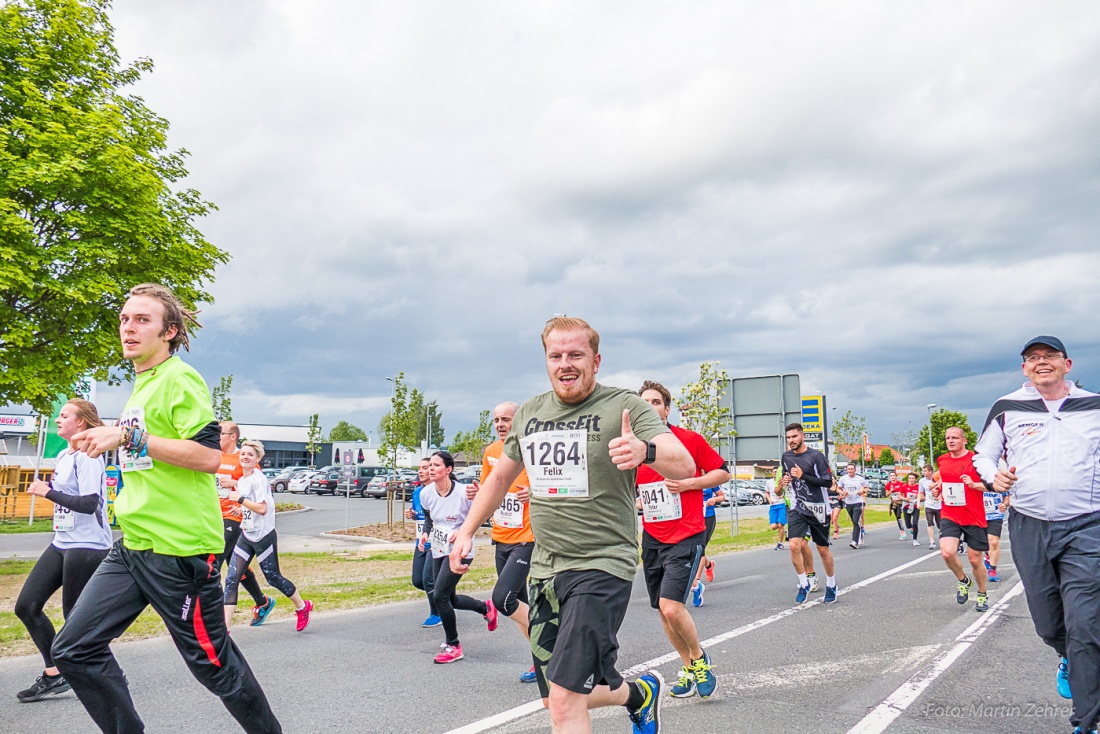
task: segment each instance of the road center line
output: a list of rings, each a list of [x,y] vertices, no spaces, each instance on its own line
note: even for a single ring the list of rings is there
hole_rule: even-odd
[[[540,699],[507,710],[449,731],[444,734],[478,734],[543,710],[542,700]],[[706,648],[745,634],[822,603],[822,597],[758,620],[700,642],[702,647]],[[940,552],[930,553],[839,590],[838,597],[880,581],[930,559],[940,557]],[[622,671],[623,678],[635,676],[666,663],[680,659],[676,651],[644,662]]]
[[[929,668],[916,672],[893,693],[877,706],[846,734],[881,734],[897,718],[985,632],[999,618],[1011,599],[1023,591],[1022,582],[1018,581],[1001,599],[956,638],[954,644],[934,658]]]

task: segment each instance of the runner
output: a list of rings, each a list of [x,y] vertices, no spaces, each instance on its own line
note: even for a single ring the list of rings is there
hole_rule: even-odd
[[[296,631],[302,632],[309,626],[313,603],[302,598],[295,585],[281,574],[278,557],[275,504],[267,477],[257,467],[265,452],[262,442],[246,439],[239,450],[239,459],[243,472],[235,490],[230,490],[228,498],[242,507],[241,532],[231,558],[224,591],[224,609],[226,629],[230,627],[236,607],[240,580],[252,559],[256,558],[267,582],[294,602],[297,617]]]
[[[56,420],[58,436],[68,442],[68,446],[58,455],[51,483],[36,480],[27,489],[28,493],[45,498],[54,503],[54,538],[31,570],[19,594],[14,611],[26,628],[44,660],[45,670],[30,687],[15,694],[20,702],[33,702],[71,690],[70,686],[54,665],[50,650],[55,637],[54,626],[43,610],[48,600],[58,589],[62,589],[62,612],[66,620],[85,586],[110,549],[113,541],[107,514],[105,464],[103,457],[93,458],[75,449],[71,438],[82,430],[103,425],[95,406],[83,399],[73,399],[63,405]]]
[[[495,548],[495,561],[498,578],[492,594],[492,601],[495,608],[516,623],[524,637],[529,640],[528,600],[527,583],[534,540],[530,524],[529,505],[529,482],[524,471],[509,486],[508,492],[500,507],[494,512],[492,538]],[[494,407],[493,424],[499,438],[484,451],[480,482],[485,483],[502,454],[505,441],[511,429],[513,418],[519,407],[515,402],[506,402]],[[535,683],[537,676],[533,666],[519,676],[524,683]]]
[[[497,508],[525,464],[532,484],[530,511],[535,544],[531,572],[531,641],[540,691],[555,732],[591,731],[589,708],[624,705],[638,734],[659,732],[663,679],[655,670],[627,683],[615,669],[618,630],[625,616],[638,559],[635,468],[645,462],[666,478],[687,479],[696,473],[689,454],[645,401],[630,391],[598,385],[595,378],[601,363],[598,334],[580,318],[556,317],[547,322],[542,338],[552,391],[530,399],[517,411],[503,454],[458,533],[450,562],[455,571],[464,570],[476,528]]]
[[[922,470],[923,475],[918,483],[925,499],[925,516],[929,541],[929,550],[938,549],[936,534],[939,530],[941,517],[942,499],[933,496],[933,489],[935,482],[932,464],[926,464]]]
[[[840,498],[839,491],[835,476],[833,476],[831,484],[828,490],[830,509],[830,524],[833,531],[833,539],[838,541],[840,532],[839,517],[842,506],[842,502]]]
[[[474,611],[483,616],[490,632],[497,628],[497,611],[492,601],[483,602],[472,597],[455,593],[457,586],[473,558],[474,552],[472,545],[464,558],[467,566],[460,572],[454,572],[446,561],[451,549],[451,537],[467,516],[472,502],[466,486],[458,482],[453,475],[454,459],[447,451],[436,451],[429,461],[429,476],[431,482],[421,495],[421,502],[425,515],[425,526],[418,546],[424,548],[430,541],[435,582],[433,592],[437,612],[441,619],[446,639],[433,662],[440,664],[452,663],[463,658],[464,654],[458,637],[456,609]]]
[[[434,586],[434,574],[431,556],[431,543],[427,542],[422,549],[418,541],[423,533],[425,516],[421,502],[421,492],[429,482],[429,458],[421,458],[417,472],[420,483],[413,491],[411,506],[405,510],[405,517],[416,521],[415,534],[418,542],[414,550],[412,569],[412,582],[415,588],[425,592],[429,605],[429,615],[422,624],[425,629],[442,625],[435,603],[433,592]]]
[[[1073,702],[1071,721],[1081,732],[1094,730],[1100,720],[1100,579],[1100,475],[1097,471],[1096,448],[1100,443],[1100,398],[1065,379],[1073,364],[1061,340],[1049,335],[1031,339],[1022,350],[1023,371],[1029,382],[1020,389],[998,400],[991,409],[978,443],[977,467],[997,492],[1011,492],[1010,532],[1013,539],[1013,561],[1023,583],[1032,618],[1038,635],[1061,656],[1056,680],[1059,693]],[[998,471],[998,461],[1005,456],[1007,467]]]
[[[989,543],[989,550],[983,555],[989,582],[1000,582],[997,568],[1000,556],[1000,537],[1002,533],[1003,522],[1008,501],[1007,495],[994,491],[985,491],[984,496],[984,505]]]
[[[229,492],[235,488],[243,473],[239,457],[237,444],[240,438],[240,430],[236,423],[229,421],[223,421],[219,423],[220,433],[221,464],[216,475],[219,489],[219,500],[222,513],[225,542],[224,551],[218,560],[217,567],[220,573],[223,563],[229,563],[233,551],[241,534],[242,506],[229,498]],[[254,600],[252,626],[262,625],[276,603],[275,597],[269,597],[264,594],[251,568],[247,566],[240,582]]]
[[[869,484],[865,478],[857,474],[855,464],[850,462],[846,467],[846,474],[837,480],[840,496],[844,502],[845,508],[853,524],[852,533],[852,539],[849,545],[852,549],[862,548],[864,543],[863,513],[865,506],[865,499],[869,490]]]
[[[787,506],[784,493],[776,491],[777,481],[774,476],[768,478],[765,482],[765,494],[769,502],[769,521],[771,529],[777,531],[777,542],[775,549],[781,551],[785,549],[784,544],[787,520]],[[779,473],[778,467],[775,474]]]
[[[696,469],[693,477],[681,480],[666,479],[647,465],[638,467],[636,480],[643,506],[642,565],[651,607],[658,610],[667,637],[683,662],[677,683],[669,690],[672,696],[682,698],[698,694],[702,699],[712,696],[718,681],[713,673],[710,657],[701,647],[696,626],[686,607],[688,597],[693,596],[693,607],[702,606],[705,588],[703,582],[697,581],[706,542],[706,532],[703,514],[703,489],[728,481],[730,477],[725,462],[700,434],[668,423],[672,396],[662,384],[646,380],[638,392],[642,399],[653,406],[661,420],[691,455]]]
[[[890,512],[894,517],[899,530],[899,540],[906,540],[908,536],[903,521],[903,499],[905,492],[905,484],[899,481],[895,472],[889,473],[889,480],[885,486],[884,491],[890,502]]]
[[[803,604],[811,590],[803,555],[807,548],[807,533],[816,546],[826,574],[825,603],[835,603],[837,591],[833,556],[830,549],[828,518],[828,488],[832,483],[831,473],[823,454],[805,445],[803,426],[799,423],[792,423],[786,426],[787,451],[783,453],[781,461],[784,472],[778,488],[785,492],[789,487],[793,494],[788,523],[791,557],[798,579],[799,586],[795,603]]]
[[[905,516],[905,526],[913,536],[913,547],[920,548],[920,542],[917,537],[920,533],[920,503],[924,501],[924,496],[921,492],[920,486],[917,482],[917,475],[910,471],[905,477],[902,511]]]
[[[199,325],[168,288],[150,283],[132,288],[120,315],[120,338],[124,358],[132,361],[136,374],[134,389],[117,425],[91,428],[72,436],[73,446],[93,459],[117,448],[126,483],[113,506],[123,534],[94,574],[53,644],[54,661],[97,725],[105,732],[140,732],[145,728],[133,705],[126,678],[110,650],[110,643],[124,632],[149,604],[160,615],[193,676],[216,695],[246,732],[281,732],[280,726],[248,664],[227,633],[223,616],[221,579],[215,564],[225,545],[213,475],[220,465],[219,434],[207,386],[195,370],[173,355],[180,346],[188,348],[188,327]]]
[[[979,475],[973,464],[974,454],[966,449],[967,436],[961,427],[953,426],[945,431],[948,453],[937,458],[941,479],[933,489],[934,496],[942,501],[940,551],[945,563],[958,580],[956,600],[960,605],[968,603],[970,589],[976,580],[978,589],[976,611],[983,612],[988,609],[986,569],[983,564],[983,553],[989,548],[983,502],[985,487],[981,481],[974,479]],[[966,576],[956,550],[961,538],[965,538],[968,559],[973,571],[974,580]]]
[[[706,531],[704,546],[703,562],[701,571],[705,570],[706,584],[714,581],[714,562],[706,556],[707,548],[715,530],[717,521],[715,507],[727,500],[724,490],[720,487],[703,489],[704,509],[704,520]],[[699,582],[700,571],[696,573],[695,583]],[[700,595],[700,605],[703,597]]]

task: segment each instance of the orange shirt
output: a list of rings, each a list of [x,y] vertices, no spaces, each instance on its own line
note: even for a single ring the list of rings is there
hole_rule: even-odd
[[[222,454],[220,467],[215,477],[225,476],[239,480],[243,475],[243,469],[240,464],[239,453]],[[241,519],[240,506],[237,502],[224,498],[219,498],[223,518],[239,522]]]
[[[514,498],[506,497],[505,501],[494,515],[492,538],[496,543],[513,544],[529,542],[535,542],[531,528],[528,503],[520,503],[522,507],[522,527],[504,527],[499,520],[501,513],[506,509],[505,505],[517,502]],[[504,441],[498,440],[486,448],[482,462],[481,483],[485,482],[501,456],[503,451]],[[525,468],[508,489],[510,495],[519,491],[520,487],[530,487]]]

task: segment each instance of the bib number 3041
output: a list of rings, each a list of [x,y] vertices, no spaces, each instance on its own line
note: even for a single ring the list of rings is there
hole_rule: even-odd
[[[589,497],[587,461],[587,430],[556,430],[530,434],[520,440],[522,456],[529,480],[532,495],[543,498],[578,497]]]
[[[679,494],[671,493],[663,482],[639,484],[638,489],[642,504],[643,518],[646,522],[657,522],[680,519],[682,515],[682,506]]]

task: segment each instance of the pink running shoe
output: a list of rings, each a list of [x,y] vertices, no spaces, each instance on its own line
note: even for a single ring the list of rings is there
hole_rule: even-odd
[[[486,620],[488,631],[493,632],[497,627],[498,617],[498,613],[491,599],[486,602],[487,608],[487,613],[482,617]]]
[[[714,579],[714,562],[709,560],[705,568],[705,576],[707,583],[712,583]]]
[[[308,600],[304,600],[304,607],[300,610],[296,610],[297,620],[296,627],[296,631],[300,632],[305,630],[308,626],[310,622],[310,614],[313,610],[313,606],[312,602]]]
[[[453,646],[444,645],[441,652],[434,657],[435,664],[442,664],[451,663],[459,660],[464,657],[460,643]]]

